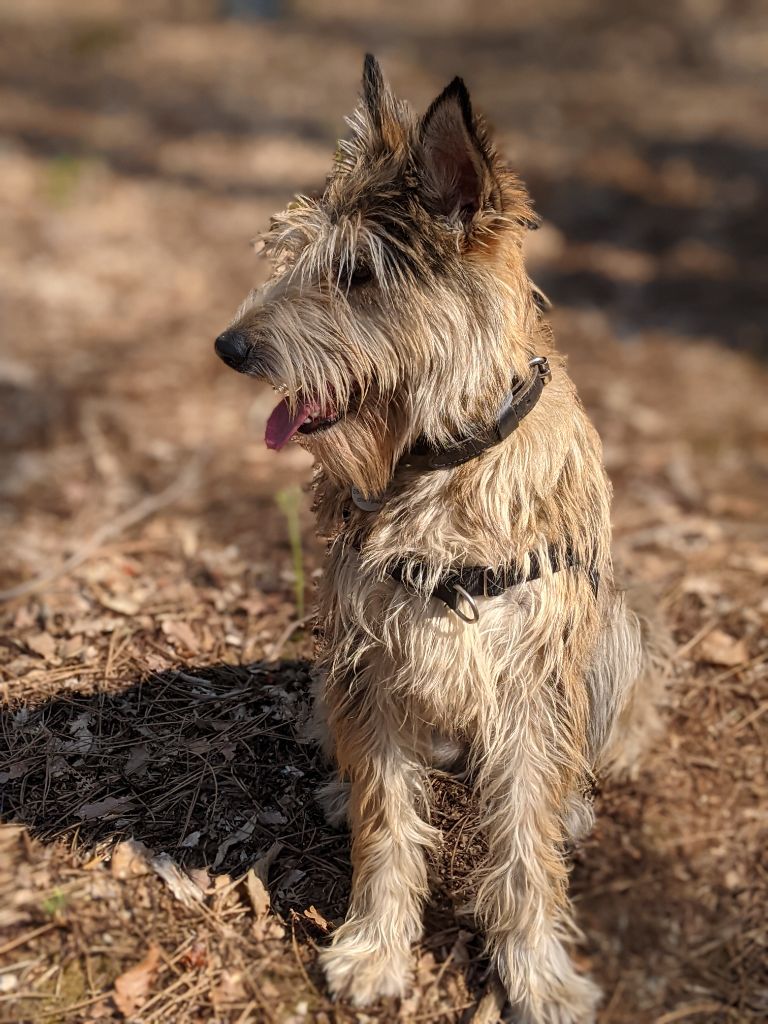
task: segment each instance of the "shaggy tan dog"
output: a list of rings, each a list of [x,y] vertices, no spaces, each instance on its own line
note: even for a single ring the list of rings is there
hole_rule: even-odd
[[[478,866],[476,913],[518,1020],[554,1023],[593,1021],[599,990],[572,965],[566,946],[576,933],[567,896],[566,842],[590,828],[589,790],[595,771],[610,764],[631,768],[653,726],[653,651],[641,618],[628,607],[614,584],[610,555],[609,490],[598,442],[541,315],[546,302],[525,273],[521,240],[536,223],[525,189],[500,161],[460,79],[454,79],[420,119],[392,95],[372,57],[364,68],[363,96],[320,198],[300,197],[274,220],[266,239],[276,272],[263,290],[250,296],[215,347],[226,363],[285,392],[267,425],[267,444],[277,450],[297,435],[316,459],[316,505],[321,532],[331,540],[320,600],[321,645],[315,717],[339,776],[325,791],[328,804],[351,823],[354,872],[350,912],[322,957],[330,989],[360,1005],[406,991],[412,944],[421,935],[428,852],[439,838],[428,817],[427,768],[461,758],[476,788],[487,838],[487,859]]]

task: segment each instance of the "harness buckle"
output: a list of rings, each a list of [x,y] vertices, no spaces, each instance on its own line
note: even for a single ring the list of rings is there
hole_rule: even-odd
[[[467,592],[461,585],[453,582],[452,589],[457,595],[464,598],[472,611],[470,615],[465,614],[460,608],[458,600],[452,609],[463,621],[469,624],[474,624],[478,622],[480,617],[479,609],[472,595]]]
[[[548,384],[552,378],[552,373],[546,356],[537,356],[529,360],[529,367],[535,367],[544,385]]]

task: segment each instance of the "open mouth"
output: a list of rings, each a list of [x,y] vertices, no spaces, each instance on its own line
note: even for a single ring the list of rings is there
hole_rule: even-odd
[[[317,399],[300,395],[292,407],[289,397],[284,397],[270,414],[266,427],[265,442],[267,447],[274,450],[281,450],[295,434],[311,435],[330,428],[342,419],[343,413],[335,408],[331,400],[323,403]]]

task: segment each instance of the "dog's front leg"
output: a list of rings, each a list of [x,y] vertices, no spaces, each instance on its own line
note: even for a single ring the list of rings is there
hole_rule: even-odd
[[[563,943],[577,933],[571,918],[567,896],[567,873],[561,850],[565,832],[564,819],[571,793],[562,775],[565,752],[548,732],[556,719],[549,710],[530,706],[519,709],[522,714],[503,742],[482,743],[481,768],[478,779],[488,845],[487,869],[478,886],[477,912],[484,925],[488,945],[520,1024],[591,1024],[600,992],[590,980],[577,972]]]
[[[351,782],[349,812],[352,834],[353,883],[348,917],[334,935],[332,945],[320,955],[330,989],[334,995],[350,999],[357,1006],[367,1005],[381,996],[402,996],[410,979],[411,945],[421,934],[423,901],[427,893],[426,849],[434,843],[436,832],[423,818],[426,801],[424,768],[413,748],[391,719],[372,702],[356,709],[354,715],[336,719],[332,725],[340,767]]]

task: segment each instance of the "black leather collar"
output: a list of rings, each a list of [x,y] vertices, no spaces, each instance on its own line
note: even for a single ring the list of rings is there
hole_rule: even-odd
[[[544,387],[552,377],[546,356],[537,356],[528,363],[534,370],[532,380],[514,383],[503,404],[493,427],[458,440],[448,447],[438,450],[421,440],[401,458],[397,466],[428,471],[455,467],[467,462],[506,439],[538,402]],[[508,589],[541,578],[542,564],[534,551],[528,555],[528,572],[518,562],[509,562],[499,568],[461,565],[446,572],[427,596],[439,599],[458,616],[470,623],[479,621],[479,611],[474,598],[499,596]],[[408,588],[424,594],[421,582],[428,574],[428,566],[403,559],[389,565],[386,571],[388,576]],[[598,592],[599,572],[594,564],[580,566],[569,546],[563,553],[552,546],[548,550],[548,560],[553,573],[568,568],[586,570],[595,598]],[[381,508],[385,498],[366,499],[353,488],[352,497],[355,504],[364,511],[374,512]],[[350,512],[346,507],[343,518],[348,519]],[[469,609],[469,615],[464,608],[465,603]]]
[[[508,438],[538,402],[544,387],[551,380],[551,372],[546,356],[536,356],[528,364],[535,370],[530,381],[516,381],[506,396],[493,427],[457,440],[445,448],[437,449],[421,438],[400,460],[397,468],[411,468],[426,471],[450,468],[466,463]]]

